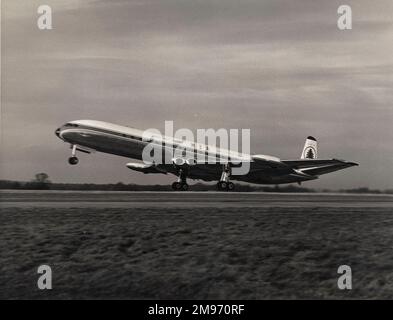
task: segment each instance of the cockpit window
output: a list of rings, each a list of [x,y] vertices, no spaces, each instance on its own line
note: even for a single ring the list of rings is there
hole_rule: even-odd
[[[66,122],[65,127],[78,127],[78,125],[76,124],[71,123],[67,123]]]

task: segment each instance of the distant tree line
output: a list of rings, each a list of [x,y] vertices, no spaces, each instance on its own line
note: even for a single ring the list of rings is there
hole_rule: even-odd
[[[339,190],[339,192],[344,193],[355,193],[360,194],[364,193],[373,194],[393,194],[393,189],[377,190],[379,189],[370,189],[366,187],[359,187],[361,188],[347,189],[343,189]]]
[[[79,184],[69,183],[62,183],[40,182],[35,181],[25,182],[18,181],[0,180],[0,189],[40,190],[67,190],[84,191],[82,190],[91,191],[172,191],[171,185],[149,185],[125,184],[120,182],[113,184],[103,184],[83,183]],[[314,192],[314,190],[290,185],[288,186],[283,186],[267,187],[250,185],[236,184],[236,191],[243,192],[263,191],[266,192]],[[192,191],[208,191],[215,190],[215,185],[200,183],[192,185]]]

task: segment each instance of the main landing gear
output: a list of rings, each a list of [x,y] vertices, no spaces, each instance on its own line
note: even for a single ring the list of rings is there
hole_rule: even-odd
[[[220,181],[217,184],[217,189],[220,191],[230,191],[234,190],[235,186],[231,181],[230,183],[229,178],[231,174],[231,170],[230,166],[228,164],[224,165],[223,170]],[[190,188],[189,187],[186,180],[187,176],[187,169],[185,168],[179,168],[178,171],[178,180],[172,184],[172,189],[175,191],[186,191]]]
[[[79,160],[76,156],[76,145],[72,145],[72,154],[70,158],[69,157],[68,161],[70,165],[74,165],[78,164]]]
[[[229,179],[229,178],[231,174],[231,169],[229,165],[228,164],[224,165],[224,166],[220,181],[217,184],[217,189],[220,191],[230,191],[234,190],[235,186],[234,183],[230,182]]]
[[[234,190],[235,186],[234,183],[230,182],[223,181],[219,181],[217,184],[217,189],[220,191],[230,191]]]
[[[186,181],[186,174],[184,170],[185,169],[179,169],[179,171],[178,180],[172,184],[172,189],[176,191],[186,191],[190,188],[189,187]]]

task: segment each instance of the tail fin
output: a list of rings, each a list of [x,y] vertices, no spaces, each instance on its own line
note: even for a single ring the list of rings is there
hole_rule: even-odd
[[[305,143],[301,156],[301,159],[317,159],[317,141],[314,137],[310,136],[308,136]]]

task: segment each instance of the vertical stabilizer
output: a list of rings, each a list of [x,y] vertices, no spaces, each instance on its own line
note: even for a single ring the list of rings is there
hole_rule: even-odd
[[[301,159],[317,159],[317,141],[314,137],[310,136],[308,136],[305,143],[301,156]]]

